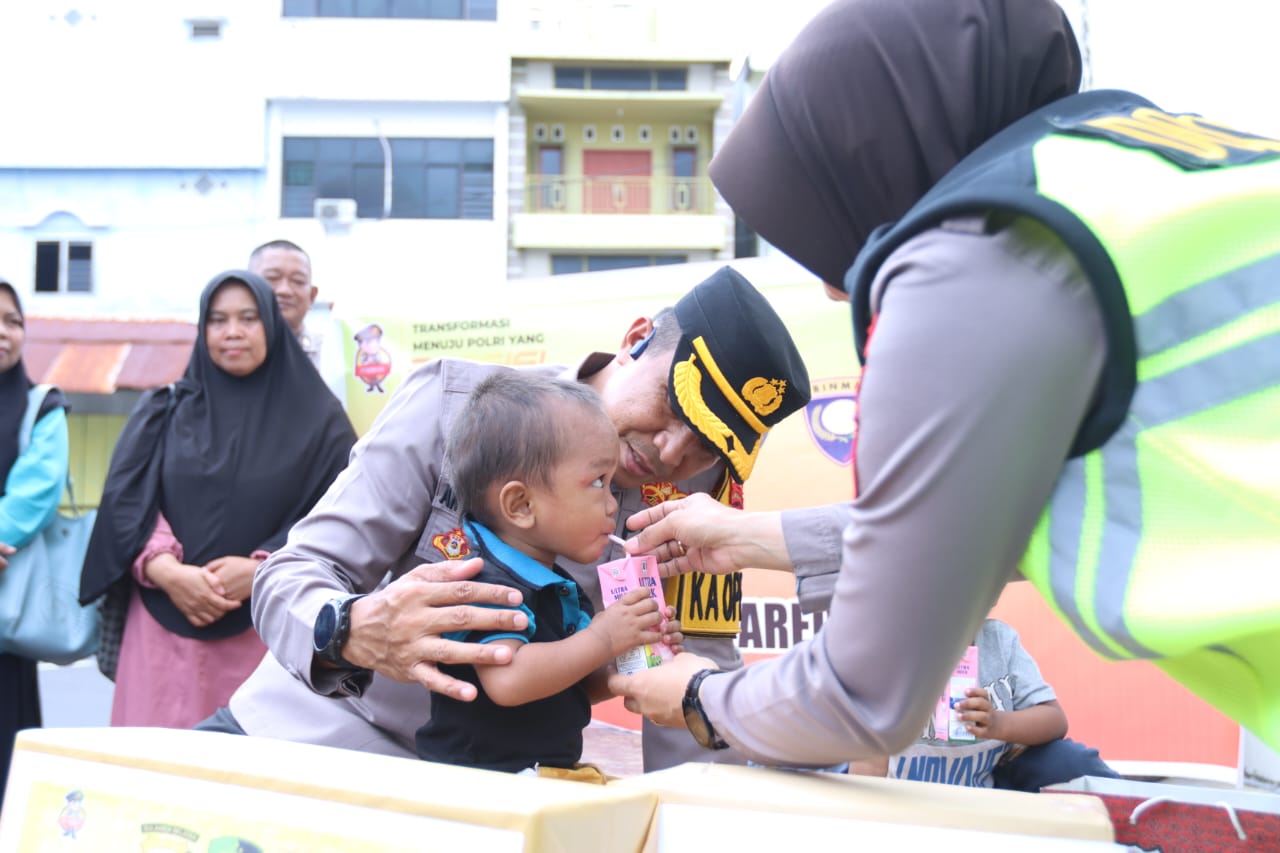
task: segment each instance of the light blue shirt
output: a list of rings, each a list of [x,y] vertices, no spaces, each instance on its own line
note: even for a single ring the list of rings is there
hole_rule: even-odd
[[[66,480],[69,462],[69,442],[65,409],[58,407],[38,420],[34,427],[29,445],[13,464],[5,480],[4,494],[0,498],[0,542],[20,549],[30,542],[55,516]]]

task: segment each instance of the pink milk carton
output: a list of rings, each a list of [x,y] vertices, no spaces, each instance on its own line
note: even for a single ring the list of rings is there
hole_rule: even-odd
[[[948,739],[958,741],[976,741],[977,737],[966,729],[966,723],[957,718],[956,704],[965,700],[967,688],[979,687],[978,660],[978,649],[976,645],[970,645],[958,663],[949,681],[948,690],[949,707],[948,720]]]
[[[656,599],[661,612],[665,613],[666,607],[661,581],[658,573],[656,556],[651,555],[628,557],[599,565],[598,571],[604,603],[606,608],[633,589],[643,588],[649,590],[651,597]],[[616,658],[618,673],[630,674],[659,666],[663,661],[672,659],[674,653],[667,644],[661,642],[639,646]]]
[[[948,682],[947,689],[939,698],[936,704],[933,719],[933,739],[938,740],[976,741],[976,737],[965,729],[965,723],[957,719],[954,705],[966,698],[965,689],[978,686],[978,650],[976,645],[971,645],[956,666]]]

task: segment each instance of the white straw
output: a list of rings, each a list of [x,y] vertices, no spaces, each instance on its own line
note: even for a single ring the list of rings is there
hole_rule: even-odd
[[[626,541],[623,539],[613,534],[608,534],[609,538],[616,543],[621,546],[625,547]]]

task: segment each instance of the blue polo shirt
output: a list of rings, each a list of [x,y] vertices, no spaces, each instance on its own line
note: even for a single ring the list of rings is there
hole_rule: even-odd
[[[415,733],[418,756],[426,760],[515,773],[536,764],[558,767],[574,767],[582,756],[583,730],[590,722],[590,702],[585,688],[580,683],[558,694],[515,707],[498,706],[486,695],[472,666],[440,664],[440,671],[477,686],[478,696],[473,702],[461,702],[441,693],[433,693],[431,719]],[[473,555],[484,559],[484,566],[476,580],[512,587],[520,591],[530,624],[524,632],[452,632],[447,638],[481,643],[501,639],[514,639],[524,642],[551,642],[565,638],[588,626],[593,613],[592,604],[569,575],[558,568],[550,569],[499,540],[494,533],[469,517],[462,526]]]

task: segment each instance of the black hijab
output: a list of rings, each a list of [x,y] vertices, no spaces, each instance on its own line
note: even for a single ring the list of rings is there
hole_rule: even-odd
[[[20,357],[10,369],[0,374],[0,497],[4,494],[8,475],[17,458],[20,439],[19,432],[28,404],[28,392],[33,386],[25,370],[23,362]],[[37,420],[53,409],[65,404],[60,392],[53,388],[45,398],[38,415]],[[11,296],[20,316],[25,317],[20,299],[14,287],[7,281],[0,279],[0,288]]]
[[[126,573],[154,529],[156,511],[162,512],[184,547],[184,562],[196,566],[225,555],[247,556],[257,549],[272,551],[282,546],[292,525],[305,515],[345,465],[356,436],[345,414],[287,326],[268,283],[255,274],[234,269],[216,276],[201,294],[199,332],[185,374],[173,387],[147,393],[136,407],[116,444],[82,578],[81,601],[92,601]],[[264,363],[248,376],[236,377],[215,366],[205,340],[210,302],[222,286],[246,286],[254,297],[266,334],[267,354]],[[194,628],[160,589],[142,588],[143,600],[151,614],[168,629],[184,636],[212,639],[238,634],[251,624],[247,603],[206,628]]]
[[[897,220],[958,162],[1013,121],[1078,89],[1081,71],[1079,49],[1067,19],[1055,0],[837,0],[818,14],[770,68],[761,87],[709,167],[711,179],[735,212],[763,237],[827,282],[838,286],[874,228]]]

